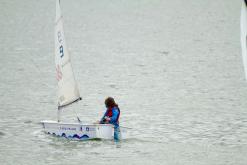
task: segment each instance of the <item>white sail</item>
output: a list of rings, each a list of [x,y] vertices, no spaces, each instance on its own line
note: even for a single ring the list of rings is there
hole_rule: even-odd
[[[56,0],[56,9],[55,30],[55,56],[56,72],[56,76],[58,83],[58,106],[61,107],[67,105],[80,99],[80,96],[76,81],[75,80],[73,72],[69,54],[66,43],[64,34],[63,25],[63,20],[60,5],[60,0]]]
[[[242,1],[241,18],[241,41],[242,55],[244,67],[245,73],[245,77],[247,81],[247,44],[246,46],[247,42],[247,8],[245,0]]]

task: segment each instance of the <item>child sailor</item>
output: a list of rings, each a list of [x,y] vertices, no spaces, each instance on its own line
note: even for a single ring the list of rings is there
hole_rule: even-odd
[[[105,113],[101,119],[99,123],[102,124],[110,124],[114,125],[114,139],[116,140],[120,140],[120,133],[119,124],[120,110],[118,106],[115,102],[115,101],[112,97],[108,97],[107,99],[106,97],[105,104],[106,108],[107,108]]]

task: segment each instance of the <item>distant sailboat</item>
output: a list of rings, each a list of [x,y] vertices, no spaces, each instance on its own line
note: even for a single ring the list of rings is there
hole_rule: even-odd
[[[243,0],[242,2],[241,17],[240,22],[241,20],[241,36],[240,34],[241,38],[241,41],[242,55],[244,67],[245,73],[245,77],[247,81],[247,0]]]
[[[55,31],[55,54],[56,74],[56,78],[58,82],[58,113],[57,117],[58,117],[57,121],[41,121],[42,124],[46,133],[64,137],[68,138],[72,138],[80,140],[83,139],[92,139],[96,138],[109,139],[114,139],[114,129],[113,125],[109,124],[82,124],[78,117],[78,123],[64,123],[60,121],[60,113],[61,109],[77,101],[81,100],[79,91],[73,72],[69,54],[64,35],[63,24],[63,20],[60,5],[60,0],[56,0],[56,8]]]

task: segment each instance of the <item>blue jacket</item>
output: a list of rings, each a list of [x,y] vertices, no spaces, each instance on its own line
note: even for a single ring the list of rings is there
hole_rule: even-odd
[[[111,115],[109,123],[114,125],[116,127],[120,126],[119,125],[118,119],[120,114],[120,112],[118,108],[117,107],[113,107],[115,108],[112,108],[112,117]],[[107,115],[107,109],[104,115],[101,119],[100,123],[102,124],[106,123],[104,121],[104,119]]]

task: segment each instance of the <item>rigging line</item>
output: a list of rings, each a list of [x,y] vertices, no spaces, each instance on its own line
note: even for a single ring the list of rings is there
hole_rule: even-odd
[[[81,123],[81,121],[75,109],[73,108],[72,108],[76,116],[78,122]],[[58,118],[58,122],[60,122],[60,116],[62,108],[58,108],[58,115],[57,113]]]
[[[58,106],[58,113],[62,108],[69,106],[72,104],[76,102],[78,103],[78,101],[82,100],[82,98],[80,97],[74,101],[68,104],[62,106]],[[75,108],[72,108],[77,118],[77,120],[78,122],[81,123],[81,121],[80,119],[79,116],[76,111]],[[58,115],[59,115],[59,114]],[[58,117],[59,117],[59,116]]]
[[[72,108],[77,118],[77,120],[80,124],[81,122],[81,121],[75,109],[76,108]]]
[[[78,114],[77,113],[75,109],[74,110],[74,111],[76,114],[78,122],[81,123],[81,121]],[[79,101],[83,99],[81,98],[80,96]],[[78,102],[77,103],[78,105]]]

